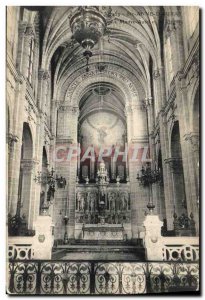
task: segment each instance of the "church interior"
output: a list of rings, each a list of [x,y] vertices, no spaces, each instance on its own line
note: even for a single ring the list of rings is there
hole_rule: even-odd
[[[6,11],[6,68],[7,170],[8,282],[8,291],[12,294],[130,294],[170,292],[174,290],[199,291],[200,177],[200,91],[200,37],[199,8],[195,6],[36,6],[7,6]],[[176,267],[178,281],[173,281]],[[162,284],[162,272],[165,279]]]

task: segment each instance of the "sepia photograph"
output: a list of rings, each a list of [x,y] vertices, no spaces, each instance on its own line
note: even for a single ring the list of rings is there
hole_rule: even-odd
[[[132,295],[201,295],[200,274],[200,117],[200,6],[58,6],[57,0],[55,6],[11,6],[5,6],[6,23],[5,41],[6,51],[5,100],[6,118],[6,282],[5,295],[79,295],[97,296]]]

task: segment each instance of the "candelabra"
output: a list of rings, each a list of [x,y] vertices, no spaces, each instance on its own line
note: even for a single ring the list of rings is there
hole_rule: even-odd
[[[152,214],[155,207],[152,196],[152,184],[161,181],[161,175],[160,168],[157,170],[152,170],[150,165],[148,163],[145,168],[143,165],[140,171],[140,175],[138,172],[137,177],[137,179],[140,183],[142,185],[149,188],[149,201],[147,205],[148,210],[149,208],[150,214]]]
[[[34,177],[35,182],[43,184],[48,185],[47,196],[47,202],[50,203],[51,199],[55,197],[54,196],[56,189],[56,183],[58,188],[65,188],[66,184],[66,179],[62,176],[54,175],[55,172],[53,168],[52,168],[50,172],[48,171],[44,173],[40,172],[38,172],[38,175]]]

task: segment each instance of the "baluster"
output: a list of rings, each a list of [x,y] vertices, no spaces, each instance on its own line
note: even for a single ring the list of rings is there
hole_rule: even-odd
[[[119,294],[122,294],[122,274],[123,268],[122,264],[119,263]]]
[[[90,294],[95,294],[95,263],[93,262],[91,262],[90,273]]]
[[[151,268],[149,271],[149,263],[146,263],[145,275],[146,277],[146,293],[149,294],[147,293],[152,293],[151,278],[150,274],[151,272]]]
[[[15,273],[14,262],[10,262],[9,264],[10,270],[10,279],[8,291],[11,295],[12,294],[14,293],[14,277]]]
[[[41,262],[38,262],[37,268],[37,272],[36,277],[37,275],[36,280],[36,294],[39,294],[37,295],[41,294]]]

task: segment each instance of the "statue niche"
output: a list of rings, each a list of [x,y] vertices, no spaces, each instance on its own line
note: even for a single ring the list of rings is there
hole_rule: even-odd
[[[108,195],[108,199],[109,207],[110,211],[115,211],[116,207],[116,201],[117,197],[116,193],[112,191],[113,192],[109,192]]]
[[[78,192],[77,195],[77,201],[76,205],[77,204],[76,206],[77,210],[82,211],[86,210],[85,209],[85,194],[82,192]]]
[[[129,196],[128,192],[123,192],[120,194],[119,201],[119,210],[122,211],[126,211],[130,209],[129,200]]]
[[[96,192],[89,192],[88,195],[87,199],[88,205],[89,210],[88,208],[88,210],[92,213],[96,211],[97,205],[96,206],[97,200],[96,202],[97,198]]]

